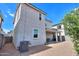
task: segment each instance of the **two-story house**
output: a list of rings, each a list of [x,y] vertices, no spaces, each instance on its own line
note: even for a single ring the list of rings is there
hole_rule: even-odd
[[[1,11],[0,14],[0,48],[2,48],[4,43],[3,38],[4,38],[4,34],[2,29],[2,25],[3,19]]]
[[[2,17],[2,13],[0,12],[0,33],[2,31],[2,27],[1,26],[2,26],[3,18]]]
[[[40,45],[45,44],[46,40],[45,24],[45,16],[46,14],[41,10],[30,4],[24,3],[23,4],[19,4],[17,9],[14,21],[14,31],[13,35],[14,33],[13,38],[14,45],[18,50],[21,41],[29,41],[30,42],[30,46]]]
[[[65,39],[65,35],[64,26],[62,23],[56,24],[55,25],[52,23],[53,22],[47,19],[45,21],[45,26],[46,30],[45,28],[46,32],[46,40],[57,42],[66,40]]]
[[[30,4],[24,3],[22,4],[18,4],[16,14],[15,15],[14,24],[13,39],[14,46],[18,49],[20,45],[20,42],[25,41],[29,41],[30,43],[29,47],[30,46],[41,45],[46,43],[47,40],[59,42],[57,41],[63,41],[62,38],[63,37],[65,36],[64,30],[64,26],[60,24],[60,27],[59,24],[53,25],[52,21],[49,20],[45,18],[46,14],[45,12],[34,6]]]
[[[56,24],[52,26],[52,29],[57,29],[56,33],[57,31],[57,37],[58,41],[65,41],[65,34],[64,25],[61,23],[57,24]]]

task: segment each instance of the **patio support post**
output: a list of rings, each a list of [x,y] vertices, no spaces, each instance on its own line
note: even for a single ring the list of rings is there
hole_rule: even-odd
[[[60,41],[62,42],[62,39],[61,32],[59,33],[60,37]]]
[[[56,42],[58,42],[58,33],[57,32],[55,33],[56,37]]]

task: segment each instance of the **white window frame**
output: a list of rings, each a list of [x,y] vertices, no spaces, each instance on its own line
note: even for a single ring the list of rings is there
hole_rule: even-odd
[[[39,29],[38,28],[34,28],[33,31],[33,39],[38,39],[39,37]],[[38,31],[38,37],[36,38],[34,38],[34,30],[37,29]]]

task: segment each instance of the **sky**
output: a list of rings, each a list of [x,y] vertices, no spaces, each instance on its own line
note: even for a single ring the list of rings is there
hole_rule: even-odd
[[[52,24],[56,24],[62,22],[60,21],[64,18],[64,14],[65,15],[71,11],[75,8],[78,8],[79,6],[79,4],[72,3],[68,4],[70,3],[33,3],[33,5],[34,5],[48,14],[47,15],[46,17],[54,23]],[[16,4],[14,3],[5,3],[7,4],[3,3],[5,4],[1,3],[3,4],[0,3],[0,9],[2,13],[4,21],[2,25],[2,27],[3,31],[7,32],[11,30],[13,30],[13,23],[14,17],[16,10]]]
[[[13,3],[9,4],[11,3],[7,4],[0,3],[0,9],[1,13],[3,16],[3,20],[4,20],[2,24],[2,27],[3,31],[8,32],[11,30],[13,30],[13,25],[14,15],[16,11],[16,4],[11,4]]]

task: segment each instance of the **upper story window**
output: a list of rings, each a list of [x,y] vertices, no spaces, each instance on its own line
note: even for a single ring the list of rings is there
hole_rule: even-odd
[[[46,22],[45,25],[46,26],[47,26]]]
[[[59,24],[58,29],[61,29],[61,25],[60,26]]]
[[[42,20],[41,15],[40,13],[39,16],[39,20]]]

